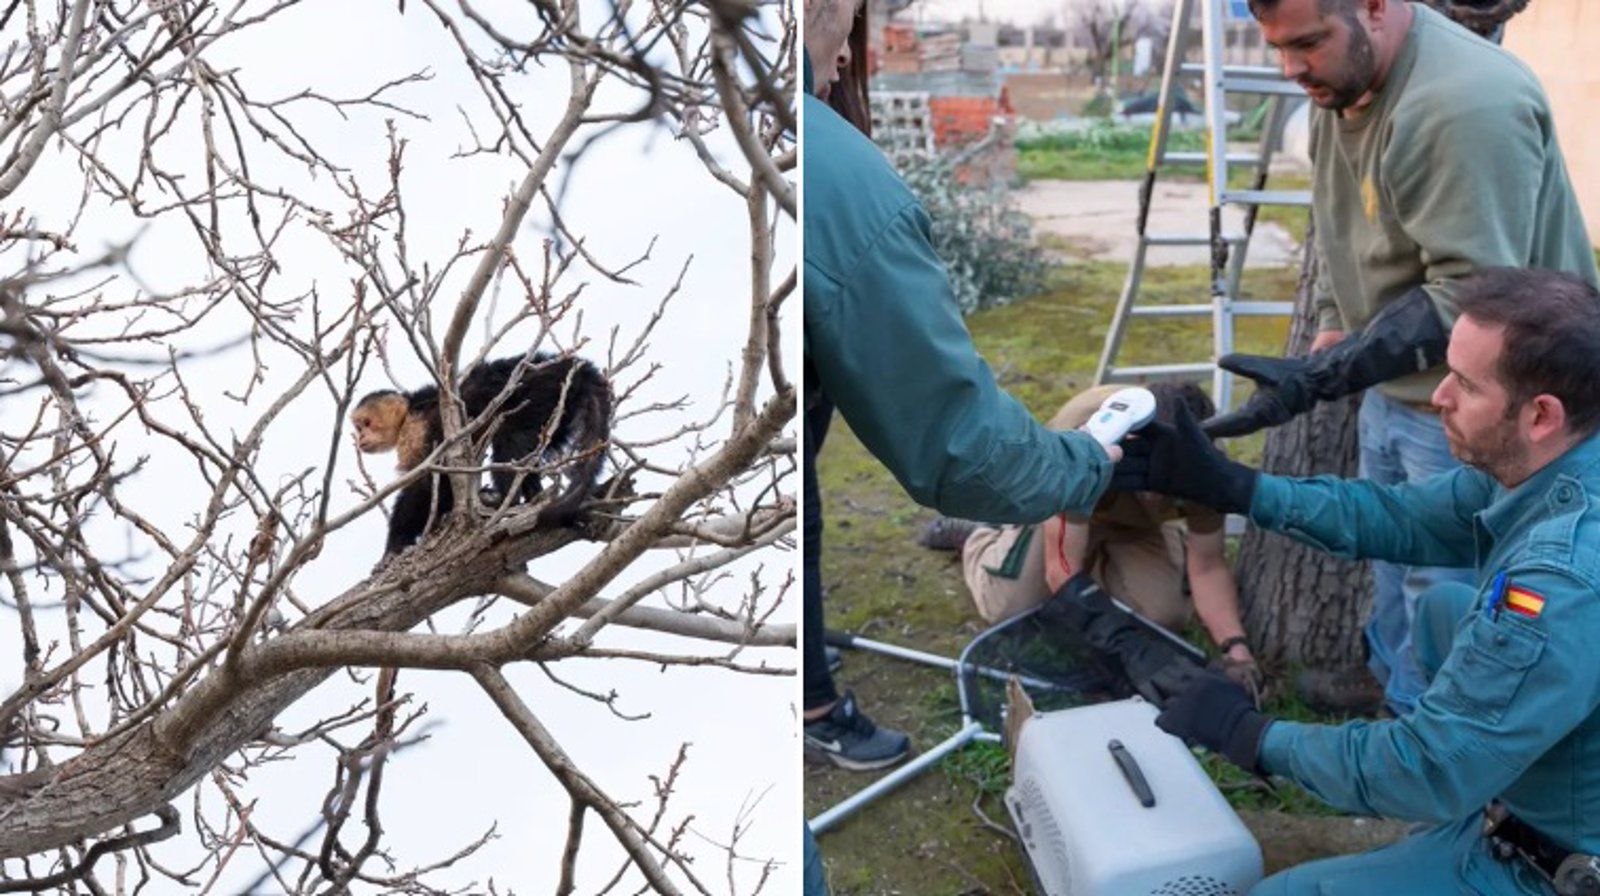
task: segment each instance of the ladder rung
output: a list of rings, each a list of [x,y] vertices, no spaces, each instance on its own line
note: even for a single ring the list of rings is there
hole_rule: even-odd
[[[1157,234],[1146,234],[1143,238],[1147,246],[1206,246],[1210,244],[1210,237],[1203,233],[1188,234],[1178,233],[1161,233]],[[1238,244],[1244,240],[1243,234],[1225,234],[1223,240],[1230,244]]]
[[[1109,381],[1126,381],[1141,378],[1166,378],[1210,374],[1215,368],[1211,362],[1202,363],[1153,365],[1118,367],[1107,369],[1105,378]]]
[[[1282,69],[1272,66],[1222,66],[1222,78],[1239,77],[1283,80]],[[1205,74],[1205,67],[1204,63],[1185,63],[1180,67],[1183,74]]]
[[[1292,302],[1282,301],[1234,301],[1231,306],[1233,313],[1240,316],[1286,316],[1294,313],[1294,306]]]
[[[1207,153],[1203,152],[1174,151],[1166,153],[1162,158],[1162,164],[1205,164],[1209,158]],[[1227,163],[1231,165],[1258,165],[1261,157],[1255,153],[1228,153],[1226,159]]]
[[[1130,316],[1143,317],[1209,316],[1215,308],[1211,303],[1202,304],[1177,304],[1137,306],[1129,309]],[[1293,303],[1285,302],[1234,301],[1227,306],[1234,316],[1286,316],[1293,313]]]
[[[1307,207],[1311,206],[1311,193],[1307,191],[1234,190],[1222,191],[1221,202],[1233,204]]]
[[[1210,315],[1214,309],[1212,304],[1173,304],[1171,305],[1149,305],[1130,308],[1128,314],[1135,317],[1173,317]]]
[[[1277,79],[1242,77],[1224,78],[1221,87],[1226,92],[1242,93],[1275,96],[1297,97],[1306,95],[1304,89],[1294,82]]]

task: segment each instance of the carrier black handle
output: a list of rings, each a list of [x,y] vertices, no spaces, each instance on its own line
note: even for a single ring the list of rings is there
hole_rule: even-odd
[[[1108,749],[1127,783],[1143,807],[1150,808],[1155,807],[1156,799],[1137,761],[1119,740],[1113,739],[1108,742]]]

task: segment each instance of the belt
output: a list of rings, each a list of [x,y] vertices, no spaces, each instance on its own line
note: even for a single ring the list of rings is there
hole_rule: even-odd
[[[1547,877],[1554,878],[1563,861],[1573,853],[1562,847],[1500,806],[1495,806],[1486,812],[1484,833],[1490,844],[1491,852],[1503,862],[1519,856],[1533,865]]]
[[[1493,803],[1485,813],[1484,832],[1492,854],[1502,862],[1519,858],[1528,863],[1552,884],[1558,896],[1589,896],[1600,893],[1600,858],[1567,850],[1507,811],[1503,805]]]

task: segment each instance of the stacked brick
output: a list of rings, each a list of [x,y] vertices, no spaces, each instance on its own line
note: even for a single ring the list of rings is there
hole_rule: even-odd
[[[932,96],[929,101],[929,107],[935,146],[941,149],[957,146],[985,138],[998,120],[1003,124],[1014,116],[1007,91],[1002,87],[998,94],[989,96],[955,95]]]
[[[911,74],[921,71],[919,43],[914,27],[910,25],[898,24],[888,24],[883,27],[883,41],[881,53],[878,57],[879,71],[896,74]]]
[[[959,32],[948,32],[919,35],[913,25],[891,23],[884,26],[882,53],[880,57],[880,71],[892,74],[909,74],[923,72],[957,71],[961,69],[963,58],[962,42]]]

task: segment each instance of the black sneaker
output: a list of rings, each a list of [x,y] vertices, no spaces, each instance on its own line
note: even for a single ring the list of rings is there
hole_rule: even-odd
[[[869,770],[887,767],[903,759],[909,752],[909,737],[905,733],[877,726],[858,709],[852,692],[847,692],[826,716],[804,723],[805,751],[807,759],[816,762],[827,762],[847,770]]]
[[[950,517],[940,516],[925,525],[916,538],[916,542],[923,547],[934,550],[960,551],[968,538],[980,524],[974,521]]]

